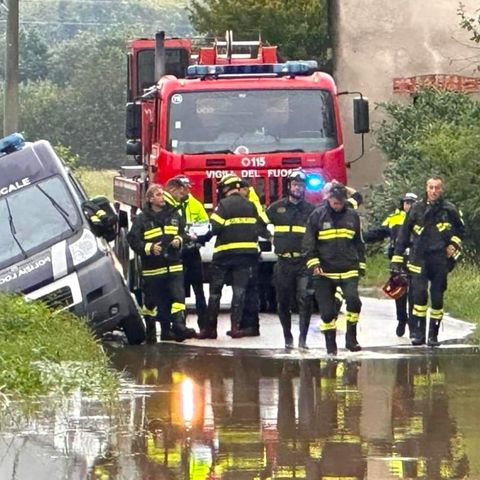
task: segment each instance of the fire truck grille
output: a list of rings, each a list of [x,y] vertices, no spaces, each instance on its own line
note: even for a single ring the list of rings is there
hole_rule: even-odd
[[[73,296],[70,287],[66,286],[53,291],[44,296],[39,298],[47,307],[54,311],[63,309],[67,308],[73,304]]]

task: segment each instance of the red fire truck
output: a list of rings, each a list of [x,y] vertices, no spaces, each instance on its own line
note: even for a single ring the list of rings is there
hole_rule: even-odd
[[[181,172],[189,176],[193,184],[192,193],[210,209],[216,204],[216,184],[222,176],[234,172],[251,183],[265,206],[282,197],[285,191],[286,177],[292,169],[302,168],[309,174],[307,200],[319,202],[323,185],[333,179],[346,183],[346,167],[337,88],[331,75],[318,71],[316,63],[311,61],[278,61],[277,46],[263,46],[260,42],[233,42],[231,32],[227,32],[226,40],[195,50],[193,39],[166,39],[161,31],[154,40],[135,40],[130,43],[128,56],[127,153],[135,159],[138,166],[124,167],[114,181],[114,196],[120,207],[120,230],[117,246],[119,256],[127,271],[129,260],[125,239],[130,217],[141,205],[144,192],[150,182],[162,183]],[[368,132],[368,100],[360,95],[354,101],[354,128],[356,133],[362,134]]]

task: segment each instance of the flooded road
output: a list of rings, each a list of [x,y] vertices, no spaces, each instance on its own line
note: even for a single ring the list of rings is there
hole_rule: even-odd
[[[410,350],[410,355],[395,353],[374,358],[318,359],[289,357],[265,350],[259,358],[254,351],[201,349],[176,345],[160,344],[151,346],[111,348],[112,361],[116,369],[124,372],[121,397],[114,410],[75,395],[59,409],[34,422],[12,422],[0,431],[0,480],[111,479],[203,479],[316,479],[445,479],[480,478],[480,426],[477,420],[480,395],[480,355],[473,349]]]

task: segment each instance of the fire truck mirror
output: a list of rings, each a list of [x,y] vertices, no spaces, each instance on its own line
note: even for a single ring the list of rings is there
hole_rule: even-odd
[[[353,98],[354,134],[363,134],[369,132],[369,103],[367,98],[363,97]]]
[[[126,106],[126,121],[125,132],[126,138],[132,140],[139,139],[141,136],[141,104],[132,102],[128,102]]]

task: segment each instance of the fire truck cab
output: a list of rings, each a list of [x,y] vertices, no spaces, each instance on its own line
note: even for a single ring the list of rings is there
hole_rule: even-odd
[[[163,184],[171,177],[183,173],[191,179],[193,195],[203,202],[207,209],[216,206],[217,183],[225,174],[234,173],[247,180],[255,189],[263,204],[267,205],[286,194],[286,179],[291,170],[301,168],[308,173],[307,200],[315,203],[321,200],[322,186],[333,179],[346,183],[346,167],[337,88],[330,74],[319,71],[315,61],[294,61],[278,62],[277,47],[263,45],[259,42],[233,42],[230,31],[225,41],[195,50],[194,39],[166,39],[162,31],[154,40],[137,40],[130,43],[129,58],[129,80],[126,129],[127,153],[135,159],[138,166],[125,167],[114,180],[114,194],[120,208],[119,255],[126,269],[129,261],[124,238],[130,217],[141,205],[144,192],[150,182]],[[368,133],[368,100],[360,95],[354,102],[355,133]],[[262,246],[265,258],[274,259],[270,246]],[[203,252],[207,261],[210,253],[207,247]]]

